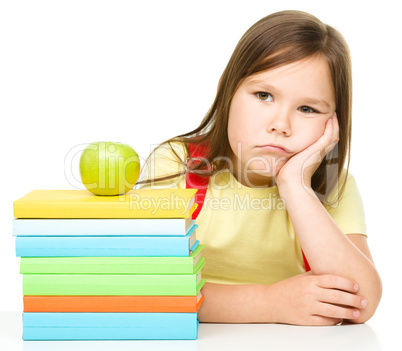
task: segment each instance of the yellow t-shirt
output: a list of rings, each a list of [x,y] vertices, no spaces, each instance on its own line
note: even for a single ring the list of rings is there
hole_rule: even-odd
[[[240,184],[228,169],[214,175],[210,178],[204,204],[196,222],[199,226],[196,231],[197,238],[205,247],[202,253],[205,258],[205,265],[201,274],[208,282],[226,284],[272,284],[304,272],[304,264],[300,246],[291,221],[276,186],[268,188],[251,188]],[[344,195],[334,206],[325,206],[330,215],[345,234],[357,233],[367,235],[362,200],[353,176],[349,174]],[[141,180],[150,179],[170,175],[184,171],[186,158],[184,146],[179,143],[171,143],[182,162],[178,161],[168,145],[163,145],[150,155],[141,175]],[[139,186],[141,188],[186,188],[185,174],[176,178]]]

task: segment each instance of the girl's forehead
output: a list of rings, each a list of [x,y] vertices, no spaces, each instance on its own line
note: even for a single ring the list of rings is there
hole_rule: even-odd
[[[265,88],[274,90],[281,89],[289,90],[296,85],[302,86],[312,94],[323,94],[334,95],[334,88],[331,71],[327,62],[323,57],[315,57],[286,64],[256,73],[243,79],[239,86],[246,89],[249,87],[254,87]]]
[[[317,75],[321,77],[321,78],[330,77],[330,71],[329,66],[327,62],[323,57],[319,56],[310,57],[300,60],[294,62],[288,63],[269,69],[261,71],[246,77],[243,81],[246,84],[251,84],[263,82],[264,80],[271,79],[275,79],[288,76],[303,75],[311,76],[312,75]]]
[[[297,61],[274,68],[256,73],[245,78],[240,85],[243,91],[247,91],[247,89],[256,89],[278,95],[286,94],[295,97],[301,97],[319,100],[326,101],[325,105],[328,107],[335,105],[335,98],[333,82],[329,66],[324,58],[317,57],[309,59]]]

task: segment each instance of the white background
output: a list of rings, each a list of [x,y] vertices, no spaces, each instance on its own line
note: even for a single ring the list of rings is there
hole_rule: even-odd
[[[1,120],[0,273],[0,310],[22,310],[22,284],[11,231],[14,201],[33,189],[71,189],[81,184],[65,177],[65,158],[73,163],[72,175],[77,176],[76,161],[83,144],[95,141],[117,141],[129,143],[144,160],[154,145],[174,136],[194,129],[205,115],[213,101],[219,79],[239,39],[252,24],[270,13],[286,9],[298,9],[312,13],[341,32],[349,44],[352,56],[354,88],[352,160],[350,170],[357,180],[365,205],[370,247],[384,283],[383,300],[373,321],[394,319],[401,310],[397,284],[400,277],[401,237],[401,179],[400,174],[401,116],[401,57],[400,40],[402,28],[396,1],[333,1],[216,1],[49,1],[1,1],[0,6],[0,112]]]

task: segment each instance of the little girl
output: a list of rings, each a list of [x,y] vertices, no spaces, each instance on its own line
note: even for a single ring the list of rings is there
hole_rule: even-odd
[[[203,121],[195,130],[168,140],[157,147],[148,158],[142,174],[141,188],[187,188],[190,173],[207,180],[207,189],[202,209],[197,218],[197,237],[205,247],[203,252],[206,262],[202,275],[207,281],[202,290],[205,298],[197,316],[201,322],[226,322],[230,323],[269,322],[302,325],[335,325],[344,320],[356,323],[366,322],[374,313],[381,298],[381,282],[368,248],[363,206],[354,178],[348,171],[351,139],[351,66],[348,46],[339,33],[313,16],[300,11],[284,11],[269,15],[256,23],[241,38],[220,80],[215,101]]]

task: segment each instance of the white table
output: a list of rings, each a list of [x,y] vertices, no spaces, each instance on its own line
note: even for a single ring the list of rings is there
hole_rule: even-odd
[[[329,327],[305,327],[269,324],[200,324],[198,340],[184,341],[22,341],[22,312],[0,312],[0,350],[5,351],[21,350],[26,351],[72,351],[103,351],[107,350],[120,351],[146,350],[179,351],[244,350],[248,351],[257,350],[295,350],[300,351],[307,350],[311,351],[318,350],[322,351],[357,350],[361,351],[384,350],[402,350],[401,343],[397,332],[399,328],[393,324],[394,331],[378,318],[374,317],[372,321],[361,325],[344,325]]]

